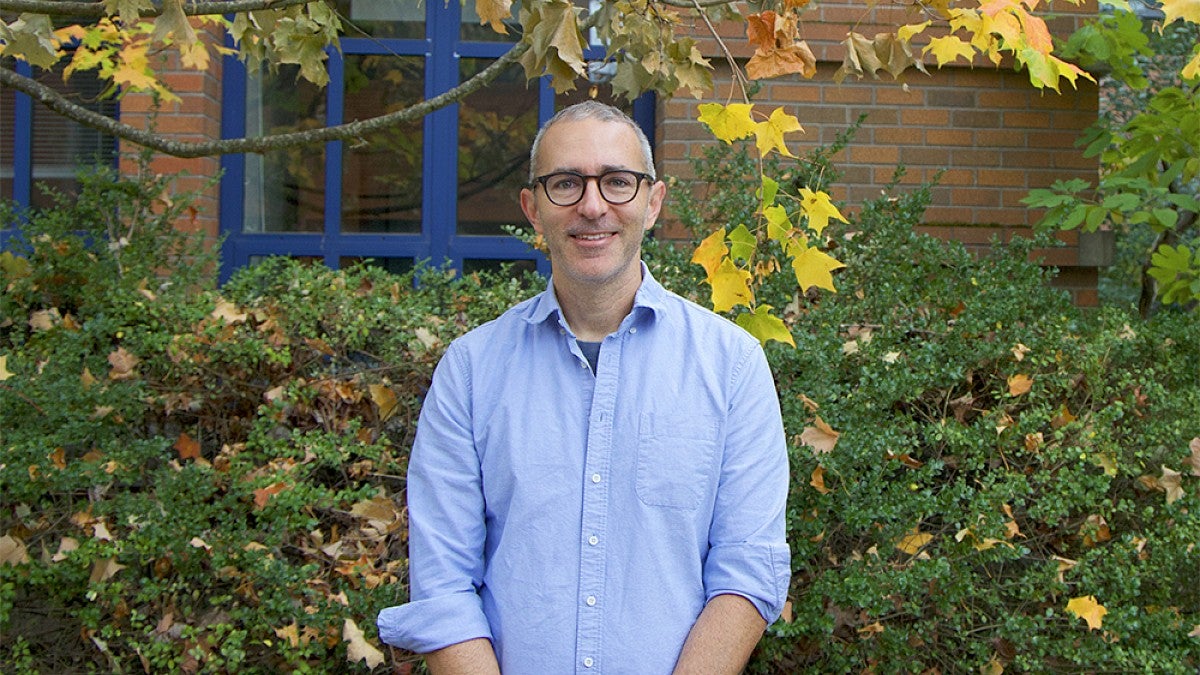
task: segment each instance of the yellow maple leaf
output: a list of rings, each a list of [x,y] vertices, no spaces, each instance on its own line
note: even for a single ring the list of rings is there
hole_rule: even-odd
[[[795,347],[795,343],[790,331],[780,318],[771,314],[772,306],[763,304],[756,307],[753,312],[740,314],[736,319],[736,323],[759,340],[761,345],[770,340],[776,340]]]
[[[756,125],[751,115],[753,104],[734,103],[727,106],[717,103],[707,103],[698,105],[699,113],[698,120],[708,126],[715,137],[728,143],[747,137],[755,133]]]
[[[931,25],[932,21],[928,21],[918,24],[911,24],[903,26],[897,31],[897,38],[903,42],[909,42],[915,36],[923,32],[927,27]]]
[[[507,34],[507,30],[502,21],[511,16],[511,0],[476,0],[476,12],[480,19],[480,24],[488,23],[493,31],[499,34]]]
[[[1194,23],[1200,24],[1200,0],[1163,0],[1162,5],[1162,9],[1164,13],[1163,26],[1169,24],[1177,20],[1185,20]]]
[[[754,132],[756,139],[756,144],[761,156],[765,156],[773,149],[777,149],[780,154],[789,157],[796,157],[788,149],[783,137],[786,133],[803,130],[797,118],[784,112],[783,107],[774,109],[767,121],[756,123]]]
[[[1095,597],[1090,595],[1071,599],[1066,606],[1067,611],[1086,621],[1090,630],[1096,630],[1101,628],[1103,616],[1107,613],[1107,609],[1098,603]]]
[[[726,256],[714,274],[709,275],[708,280],[712,288],[712,301],[714,312],[725,312],[738,305],[750,306],[753,301],[753,294],[749,285],[752,277],[751,273],[736,266],[731,259]]]
[[[1184,78],[1189,80],[1195,78],[1200,77],[1200,52],[1198,52],[1184,68],[1181,73]]]
[[[919,530],[919,526],[915,526],[896,543],[896,548],[901,551],[909,555],[914,555],[917,553],[933,539],[933,535],[928,533],[924,533]]]
[[[842,263],[817,248],[801,245],[789,247],[789,251],[793,256],[792,265],[799,287],[804,291],[813,286],[836,292],[831,272],[844,266]]]
[[[0,382],[4,381],[12,377],[14,374],[7,369],[7,355],[0,355]]]
[[[922,52],[926,54],[932,52],[936,58],[939,67],[952,62],[961,57],[970,62],[976,50],[956,36],[950,35],[932,39]]]
[[[693,254],[691,262],[701,265],[705,270],[707,276],[711,278],[719,268],[723,259],[728,255],[729,249],[725,242],[726,234],[726,228],[722,227],[712,233],[699,244]]]
[[[830,196],[823,191],[813,191],[808,188],[800,188],[802,210],[808,218],[808,226],[819,236],[827,226],[830,218],[844,223],[848,222],[832,202]]]

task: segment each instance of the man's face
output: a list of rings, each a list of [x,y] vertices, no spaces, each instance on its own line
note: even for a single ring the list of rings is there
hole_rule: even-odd
[[[521,205],[534,230],[542,235],[548,248],[556,283],[570,283],[580,287],[602,287],[613,283],[637,285],[640,281],[640,246],[644,232],[654,225],[665,195],[665,184],[643,181],[635,198],[626,204],[614,205],[603,200],[596,180],[587,180],[582,200],[572,206],[557,206],[549,200],[540,184],[521,191]],[[585,119],[559,122],[546,131],[541,142],[536,176],[565,170],[589,176],[614,170],[648,171],[635,132],[623,123]]]

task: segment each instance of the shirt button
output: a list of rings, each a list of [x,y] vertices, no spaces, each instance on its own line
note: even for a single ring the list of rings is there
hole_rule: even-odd
[[[595,606],[597,601],[596,597],[594,596],[588,596],[585,601],[588,606]]]
[[[584,666],[588,668],[592,667],[594,663],[593,659],[590,657],[586,657],[583,661]]]
[[[594,473],[591,477],[591,481],[594,483],[600,483],[601,481],[601,475],[598,473]]]
[[[588,539],[588,543],[593,546],[597,545],[599,540],[597,535],[591,535]]]
[[[635,334],[637,333],[637,329],[636,327],[632,327],[629,329],[629,333],[631,334]]]

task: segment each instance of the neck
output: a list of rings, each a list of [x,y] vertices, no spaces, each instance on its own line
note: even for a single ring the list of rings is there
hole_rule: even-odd
[[[591,286],[583,287],[555,280],[554,289],[565,320],[577,338],[584,341],[597,342],[618,329],[621,323],[632,309],[641,278],[639,273],[637,278],[620,284],[615,283],[599,287]]]

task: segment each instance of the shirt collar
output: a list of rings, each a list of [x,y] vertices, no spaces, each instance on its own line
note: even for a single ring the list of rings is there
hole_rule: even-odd
[[[665,309],[667,292],[653,276],[644,262],[641,262],[642,281],[635,295],[634,306],[629,316],[648,315],[657,316]],[[525,320],[532,324],[541,324],[551,317],[561,320],[561,307],[554,291],[552,276],[548,281],[546,290],[533,298],[525,314]]]

